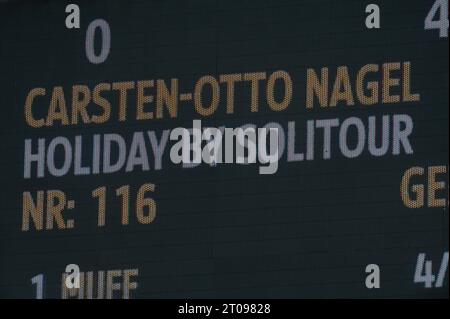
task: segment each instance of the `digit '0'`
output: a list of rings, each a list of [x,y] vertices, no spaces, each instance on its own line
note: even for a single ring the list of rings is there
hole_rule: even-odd
[[[101,19],[96,19],[90,23],[87,29],[86,34],[86,41],[85,43],[86,55],[89,61],[94,64],[99,64],[104,62],[108,56],[110,51],[111,38],[111,34],[109,24],[105,20]],[[101,32],[102,42],[100,54],[98,55],[95,54],[94,46],[95,32],[98,26]]]

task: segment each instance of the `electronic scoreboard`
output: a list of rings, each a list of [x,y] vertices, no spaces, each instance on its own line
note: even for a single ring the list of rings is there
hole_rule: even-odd
[[[449,151],[448,0],[394,1],[273,0],[261,1],[192,0],[188,1],[0,1],[0,170],[0,298],[142,299],[147,298],[448,298],[448,165]]]

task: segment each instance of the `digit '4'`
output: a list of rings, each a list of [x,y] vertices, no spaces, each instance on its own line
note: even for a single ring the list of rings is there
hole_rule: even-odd
[[[424,26],[425,30],[435,29],[439,29],[439,37],[448,37],[449,20],[448,19],[448,0],[436,0],[430,10],[425,19]],[[437,20],[433,20],[436,15],[439,9],[439,17]]]
[[[414,278],[414,283],[424,283],[425,288],[432,288],[434,283],[435,283],[434,287],[438,288],[443,286],[445,276],[446,276],[448,266],[449,254],[448,252],[444,252],[439,271],[436,278],[432,271],[432,260],[425,260],[425,253],[420,253],[417,258],[416,268]]]

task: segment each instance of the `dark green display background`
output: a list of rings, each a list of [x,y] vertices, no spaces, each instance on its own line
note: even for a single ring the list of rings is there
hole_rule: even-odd
[[[381,30],[369,30],[364,27],[366,1],[294,0],[248,1],[124,1],[78,1],[81,11],[81,29],[72,31],[65,28],[65,1],[19,1],[0,5],[0,130],[1,134],[0,153],[0,297],[33,298],[36,290],[29,280],[38,273],[45,274],[45,298],[60,298],[60,277],[67,264],[76,263],[84,270],[139,268],[138,287],[133,298],[188,297],[253,297],[257,298],[368,297],[448,297],[448,273],[443,288],[426,289],[413,281],[417,255],[424,252],[432,261],[436,272],[444,251],[448,251],[448,208],[407,209],[400,198],[400,182],[405,170],[413,166],[448,165],[448,38],[439,38],[438,30],[424,30],[424,21],[433,1],[377,1],[381,9]],[[31,130],[24,121],[23,107],[26,95],[33,88],[85,84],[91,86],[104,82],[179,78],[180,92],[191,91],[200,75],[285,70],[292,76],[294,87],[293,101],[285,112],[269,112],[263,99],[260,113],[249,113],[249,86],[238,89],[234,115],[225,114],[225,97],[214,116],[203,120],[205,125],[233,127],[247,123],[262,125],[274,121],[284,125],[293,120],[303,123],[308,119],[360,117],[388,114],[409,114],[416,124],[411,138],[414,154],[376,158],[367,154],[352,160],[339,156],[331,159],[289,163],[282,159],[275,175],[258,175],[257,166],[228,165],[182,169],[171,163],[166,149],[163,170],[82,177],[23,179],[23,142],[25,138],[86,135],[116,132],[128,137],[136,130],[161,130],[190,125],[195,116],[191,103],[184,103],[177,119],[119,124],[114,121],[104,124]],[[304,104],[306,69],[347,65],[353,75],[363,64],[412,61],[412,90],[421,93],[421,102],[389,105],[338,107],[332,110],[306,109]],[[156,183],[157,216],[153,224],[121,226],[117,215],[103,228],[96,227],[96,202],[90,198],[90,191],[105,184],[112,190],[127,183],[136,187],[147,182]],[[72,230],[59,230],[22,232],[22,192],[60,188],[76,199],[76,227]],[[87,25],[96,18],[104,18],[111,27],[111,53],[104,64],[94,65],[86,59],[84,43]],[[381,288],[370,290],[365,287],[365,265],[377,263],[381,269]],[[111,200],[109,211],[120,211],[119,203]]]

